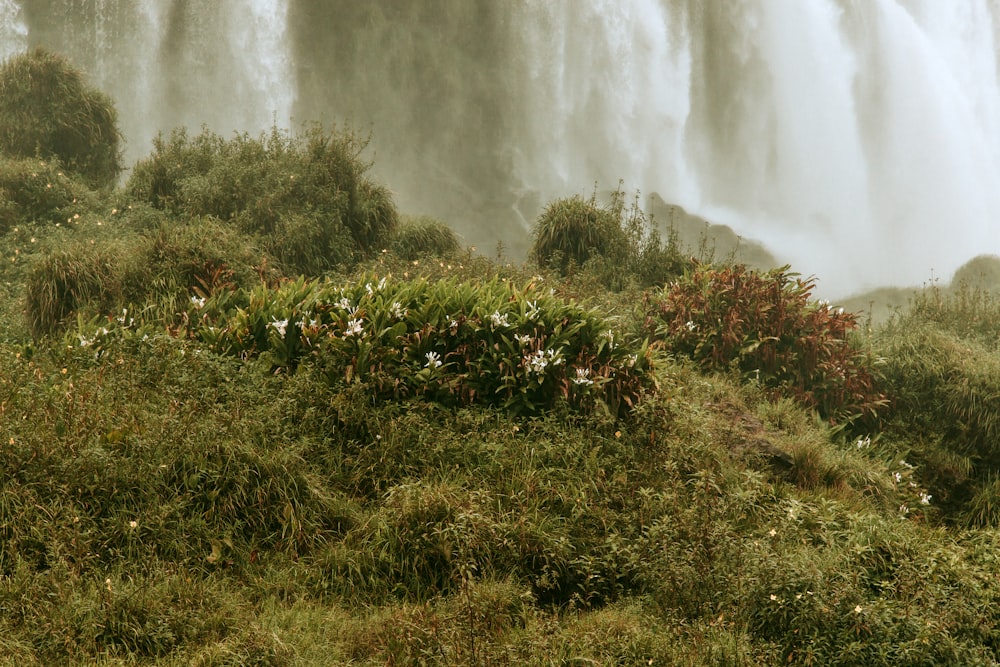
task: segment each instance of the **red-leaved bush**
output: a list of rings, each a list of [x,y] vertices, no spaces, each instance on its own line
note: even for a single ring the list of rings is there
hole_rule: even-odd
[[[857,325],[856,316],[839,308],[832,308],[827,302],[810,299],[815,280],[798,278],[787,266],[762,273],[740,265],[714,268],[696,263],[686,277],[646,297],[646,326],[656,345],[699,362],[707,370],[737,369],[742,376],[817,409],[824,418],[840,422],[858,420],[873,421],[886,401],[876,384],[871,357],[848,338]]]

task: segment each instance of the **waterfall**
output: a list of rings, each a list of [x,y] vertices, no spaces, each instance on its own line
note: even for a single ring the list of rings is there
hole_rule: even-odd
[[[287,0],[219,0],[208,3],[179,0],[66,0],[54,9],[51,3],[34,0],[21,0],[22,12],[28,27],[27,41],[30,46],[41,46],[65,55],[84,71],[92,83],[114,97],[126,143],[127,164],[148,154],[155,135],[184,125],[195,133],[204,125],[226,136],[243,131],[254,133],[268,129],[275,123],[280,127],[289,127],[294,92],[292,65],[286,49]],[[0,0],[0,18],[5,8],[12,0]],[[1,39],[0,51],[8,40]]]
[[[0,0],[0,62],[11,56],[23,50],[27,42],[28,30],[22,19],[19,4],[13,0]]]
[[[763,244],[796,270],[819,277],[821,291],[834,296],[882,284],[912,285],[945,276],[976,254],[1000,252],[1000,82],[998,78],[1000,2],[993,0],[739,0],[709,4],[700,0],[519,0],[501,3],[442,0],[414,3],[344,0],[63,0],[0,0],[0,56],[37,44],[65,53],[117,101],[130,161],[147,154],[154,133],[183,125],[195,131],[204,124],[225,135],[318,119],[372,132],[369,156],[404,210],[444,217],[478,245],[501,236],[515,255],[528,245],[527,221],[551,198],[617,186],[653,194]]]
[[[941,3],[936,0],[746,0],[729,3],[630,1],[533,0],[523,18],[532,89],[526,145],[539,147],[538,154],[522,154],[517,174],[546,192],[576,192],[595,180],[604,185],[624,178],[626,186],[654,192],[715,222],[727,223],[745,237],[763,240],[773,252],[799,270],[819,275],[821,288],[835,295],[882,284],[919,284],[935,275],[945,277],[973,255],[1000,251],[1000,93],[997,74],[999,6],[986,0]]]

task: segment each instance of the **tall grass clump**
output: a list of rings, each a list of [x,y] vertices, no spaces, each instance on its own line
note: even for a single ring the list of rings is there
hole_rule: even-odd
[[[94,194],[77,176],[64,170],[57,161],[34,158],[14,158],[0,157],[0,233],[21,223],[70,223],[94,205]]]
[[[918,293],[907,310],[901,312],[873,333],[873,346],[884,359],[883,373],[891,400],[888,429],[912,448],[913,462],[920,465],[922,475],[944,508],[958,519],[967,509],[971,520],[978,525],[996,514],[988,505],[996,502],[993,478],[1000,470],[1000,324],[1000,302],[986,290],[961,286],[952,293],[933,287]]]
[[[0,153],[22,158],[58,159],[67,170],[76,173],[93,188],[112,186],[121,171],[120,135],[117,124],[117,113],[111,98],[86,84],[82,74],[63,57],[42,49],[36,49],[9,59],[0,66]]]
[[[315,275],[386,248],[398,223],[398,215],[389,190],[366,177],[370,165],[360,157],[368,142],[350,133],[328,132],[314,126],[296,137],[276,130],[258,137],[244,134],[225,139],[207,130],[191,138],[183,128],[155,139],[153,155],[137,164],[125,188],[129,196],[175,214],[189,216],[212,216],[258,237],[260,245],[276,256],[286,273]]]
[[[743,378],[788,396],[809,407],[816,408],[823,417],[836,421],[861,419],[871,424],[886,401],[877,384],[872,360],[849,336],[858,324],[854,315],[811,298],[814,281],[798,278],[785,267],[761,273],[740,265],[714,268],[696,263],[689,273],[663,290],[647,297],[647,330],[664,349],[692,358],[707,370],[720,371],[736,370]]]
[[[627,242],[624,233],[612,212],[597,202],[596,193],[588,200],[578,195],[549,203],[536,221],[530,257],[540,265],[555,269],[564,274],[571,265],[581,266],[594,256],[615,256],[624,254]]]
[[[391,249],[394,254],[403,259],[410,261],[427,256],[434,256],[438,257],[450,255],[458,251],[460,246],[458,236],[448,225],[441,221],[427,216],[405,217],[392,236],[391,241]]]
[[[683,260],[675,238],[670,236],[665,244],[638,204],[638,196],[629,206],[620,186],[611,196],[607,204],[598,203],[596,192],[588,199],[578,196],[556,200],[549,204],[535,222],[530,258],[538,265],[552,269],[565,276],[571,267],[587,267],[605,285],[613,289],[622,289],[630,281],[641,286],[661,285],[683,272]]]
[[[159,316],[159,324],[169,325],[184,311],[192,294],[208,295],[217,289],[255,284],[271,277],[266,254],[260,252],[248,237],[212,218],[195,218],[180,224],[155,224],[149,229],[139,231],[128,228],[128,220],[117,228],[120,234],[117,238],[101,238],[98,244],[87,238],[66,239],[37,259],[27,274],[25,287],[26,313],[32,335],[37,338],[56,332],[78,316],[88,320],[97,316],[110,320],[126,309],[134,314],[140,310],[151,310]]]

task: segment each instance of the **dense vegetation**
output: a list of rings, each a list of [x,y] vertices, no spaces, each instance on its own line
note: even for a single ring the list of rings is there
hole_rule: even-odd
[[[0,152],[1,303],[0,368],[0,665],[102,664],[615,665],[991,665],[1000,661],[1000,470],[997,460],[1000,305],[982,288],[925,290],[888,323],[860,332],[854,315],[812,298],[813,284],[783,269],[763,273],[720,262],[686,262],[674,239],[661,240],[619,190],[605,204],[576,197],[550,203],[537,222],[533,263],[520,267],[471,254],[442,221],[399,218],[388,190],[368,180],[360,142],[353,135],[313,127],[300,135],[218,137],[174,132],[116,189],[95,189],[80,163]],[[576,236],[599,222],[593,238]]]

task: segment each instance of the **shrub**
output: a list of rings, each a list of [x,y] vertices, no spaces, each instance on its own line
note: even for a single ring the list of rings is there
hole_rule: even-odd
[[[26,308],[31,331],[36,338],[56,332],[76,313],[86,317],[117,314],[125,307],[135,312],[137,308],[155,306],[169,322],[187,301],[193,290],[204,295],[222,287],[252,284],[269,277],[266,256],[236,230],[210,218],[196,218],[183,225],[164,224],[139,234],[120,227],[121,237],[95,244],[83,239],[71,242],[40,259],[29,272],[26,281]]]
[[[953,518],[985,525],[993,511],[989,507],[995,497],[993,479],[1000,469],[1000,347],[998,343],[1000,302],[983,290],[962,287],[951,293],[933,287],[916,295],[908,311],[901,312],[874,332],[873,347],[884,359],[882,372],[891,403],[886,416],[888,429],[911,450],[911,462],[918,464],[924,480],[943,509]]]
[[[37,49],[7,60],[0,68],[0,153],[25,158],[38,157],[46,159],[57,158],[68,170],[78,173],[92,187],[112,186],[121,171],[120,134],[117,125],[117,112],[110,97],[87,86],[80,72],[62,57],[41,49]]]
[[[534,414],[562,402],[585,411],[604,404],[617,414],[634,406],[647,383],[648,351],[644,345],[617,339],[609,321],[592,312],[535,291],[532,285],[523,291],[506,282],[460,283],[451,280],[398,282],[370,277],[345,286],[299,279],[272,290],[264,285],[252,290],[220,290],[213,298],[188,304],[191,333],[218,352],[246,358],[263,354],[275,369],[293,370],[305,360],[317,361],[331,384],[365,384],[375,395],[385,398],[421,397],[449,405],[497,404],[517,413]]]
[[[367,142],[349,133],[327,133],[317,126],[294,138],[275,129],[268,135],[255,138],[245,134],[226,140],[206,130],[192,139],[183,129],[173,132],[169,139],[157,137],[152,156],[136,165],[126,187],[127,195],[176,214],[217,217],[261,238],[261,242],[278,256],[288,272],[315,275],[343,263],[355,255],[363,256],[385,247],[397,223],[398,216],[389,191],[364,177],[369,165],[360,159]]]
[[[421,217],[405,219],[393,235],[391,241],[391,249],[398,257],[410,261],[426,256],[445,256],[455,252],[459,249],[459,240],[454,231],[446,224],[431,217],[421,216]]]
[[[34,336],[38,337],[56,331],[70,315],[86,304],[96,304],[99,310],[110,311],[122,298],[120,245],[104,245],[96,247],[85,244],[79,244],[49,255],[37,264],[29,274],[26,289],[26,307],[30,328]]]
[[[709,370],[735,369],[744,377],[817,409],[826,419],[849,420],[859,417],[873,421],[886,400],[877,388],[870,357],[848,339],[857,322],[854,315],[810,299],[814,281],[798,279],[785,267],[761,273],[739,265],[714,269],[696,263],[689,274],[660,293],[647,296],[647,331],[667,350],[690,357]]]
[[[611,210],[602,207],[596,202],[596,194],[587,201],[579,196],[556,200],[547,206],[536,221],[530,258],[540,265],[549,267],[565,273],[571,264],[580,266],[593,257],[612,257],[624,254],[627,241],[617,219]]]
[[[588,201],[578,196],[556,201],[548,205],[535,224],[531,259],[538,264],[565,274],[570,266],[586,266],[607,288],[622,290],[631,280],[642,286],[661,285],[683,273],[684,263],[675,234],[664,242],[638,204],[638,193],[631,205],[626,205],[624,191],[619,187],[612,195],[607,206],[598,205],[595,194]]]
[[[20,223],[35,222],[57,223],[70,221],[93,203],[90,190],[76,178],[65,173],[57,162],[41,160],[36,158],[0,158],[0,232]]]

